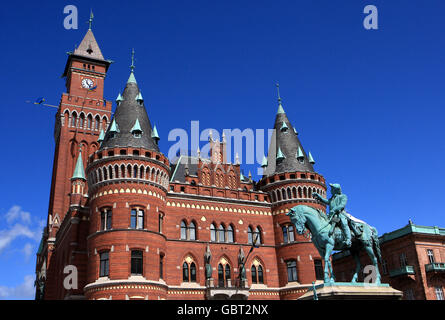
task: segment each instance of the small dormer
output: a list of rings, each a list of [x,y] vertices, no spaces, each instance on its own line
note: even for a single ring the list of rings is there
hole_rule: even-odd
[[[286,133],[288,131],[288,127],[284,121],[283,120],[282,125],[280,129],[280,131]]]
[[[134,138],[141,138],[142,136],[143,131],[142,130],[138,119],[137,118],[131,130],[131,132]]]
[[[118,134],[120,131],[116,122],[114,118],[111,125],[109,130],[110,134],[110,138],[114,138],[117,132]]]
[[[154,125],[151,136],[154,141],[155,139],[156,144],[158,144],[158,142],[160,139],[160,138],[157,131],[156,126],[157,125]]]
[[[138,103],[140,105],[144,104],[143,103],[143,98],[141,92],[139,92],[135,99]]]
[[[296,156],[299,162],[302,163],[304,162],[304,153],[303,153],[301,148],[299,145],[298,150]]]
[[[276,160],[280,161],[281,160],[285,159],[286,158],[282,152],[280,147],[279,146],[277,153]]]
[[[121,105],[120,104],[123,100],[123,98],[119,92],[118,98],[117,96],[116,101],[117,106]]]

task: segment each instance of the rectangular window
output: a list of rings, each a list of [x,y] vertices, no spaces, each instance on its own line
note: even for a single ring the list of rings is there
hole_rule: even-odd
[[[402,267],[402,268],[407,266],[408,265],[407,260],[406,254],[405,253],[401,253],[399,257],[400,259],[400,267]]]
[[[140,209],[131,209],[131,216],[130,223],[130,227],[134,229],[143,229],[144,225],[144,211]]]
[[[109,276],[109,252],[103,252],[101,253],[100,254],[100,269],[99,276],[102,277]]]
[[[134,275],[142,275],[143,269],[143,252],[139,250],[135,250],[131,251],[131,274]]]
[[[292,260],[293,261],[288,261],[287,264],[288,282],[298,281],[297,280],[297,274],[296,261]]]
[[[324,278],[324,272],[321,260],[314,260],[314,266],[315,270],[316,280],[323,280]]]
[[[436,263],[435,262],[434,253],[432,249],[427,249],[427,253],[430,264]]]
[[[111,229],[112,215],[112,211],[109,209],[103,209],[101,212],[101,230],[109,230]]]
[[[158,225],[159,233],[162,233],[163,231],[163,213],[160,213],[159,216],[159,223]]]
[[[162,279],[163,279],[163,267],[164,261],[163,263],[164,257],[163,255],[160,255],[159,271],[160,272],[159,274],[159,278]]]
[[[435,287],[435,291],[437,300],[444,300],[444,295],[442,287]]]

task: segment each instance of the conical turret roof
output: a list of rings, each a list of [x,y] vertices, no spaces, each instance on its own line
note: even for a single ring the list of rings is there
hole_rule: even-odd
[[[152,136],[152,127],[143,101],[137,101],[136,97],[140,95],[140,91],[135,78],[133,71],[132,71],[122,94],[122,99],[116,108],[112,122],[115,123],[119,130],[111,132],[111,126],[106,132],[104,140],[101,145],[100,149],[116,147],[139,147],[152,150],[159,151],[158,146]],[[135,135],[132,133],[135,123],[137,123],[142,133],[141,135]]]
[[[85,176],[85,172],[83,164],[82,155],[81,150],[79,150],[79,154],[77,160],[74,172],[72,178],[71,176],[71,180],[77,179],[81,179],[86,180]]]
[[[298,137],[298,135],[294,129],[287,116],[282,105],[281,99],[279,96],[278,103],[279,105],[275,120],[274,129],[274,133],[272,134],[267,161],[267,165],[264,169],[264,175],[268,176],[276,173],[302,171],[308,171],[313,172],[312,161],[308,157]],[[282,130],[282,128],[286,128],[288,130]]]

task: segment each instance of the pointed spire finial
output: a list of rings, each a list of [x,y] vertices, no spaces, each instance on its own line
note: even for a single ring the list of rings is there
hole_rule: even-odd
[[[135,52],[133,47],[132,52],[131,60],[132,62],[130,68],[132,73],[133,72],[134,72],[135,65],[134,64],[135,59],[134,58],[134,54]]]
[[[278,82],[276,83],[278,98],[278,103],[281,104],[281,100],[279,88],[279,83]]]
[[[89,24],[89,30],[93,29],[92,28],[92,23],[94,16],[91,8],[90,13],[90,17],[88,22]]]

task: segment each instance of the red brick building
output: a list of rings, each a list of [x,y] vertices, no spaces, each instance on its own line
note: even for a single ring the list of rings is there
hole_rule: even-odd
[[[64,73],[67,92],[62,94],[57,114],[54,134],[56,146],[47,223],[37,257],[37,299],[294,299],[304,294],[313,281],[322,278],[322,260],[309,238],[296,234],[285,213],[296,204],[306,204],[325,211],[325,207],[311,197],[313,192],[326,196],[325,179],[313,169],[314,159],[305,151],[279,100],[268,158],[263,161],[264,174],[258,183],[242,174],[239,163],[230,163],[226,158],[226,141],[210,138],[210,157],[183,156],[173,165],[157,146],[160,139],[148,116],[141,91],[134,74],[133,66],[123,92],[118,94],[114,115],[111,103],[103,97],[105,78],[111,61],[104,58],[91,30],[88,30],[79,47],[69,54]],[[210,254],[211,279],[206,279],[205,253]],[[246,281],[240,281],[240,262],[244,262]],[[76,275],[78,281],[67,282],[67,277]],[[70,271],[73,265],[77,273]]]
[[[388,283],[394,288],[403,292],[403,299],[411,300],[415,299],[424,300],[444,300],[445,280],[445,229],[441,228],[415,225],[410,221],[408,225],[392,232],[383,234],[380,238],[380,243],[382,259],[382,263],[380,266],[380,272],[382,276],[382,282]],[[334,254],[332,258],[334,271],[338,281],[350,281],[355,268],[355,263],[353,258],[347,252]],[[360,257],[362,266],[370,264],[369,257],[363,252]],[[359,281],[363,281],[364,275],[359,276]]]

